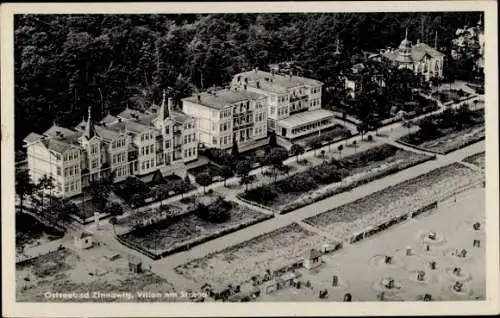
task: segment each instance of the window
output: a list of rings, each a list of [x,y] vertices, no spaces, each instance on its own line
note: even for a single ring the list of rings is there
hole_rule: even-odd
[[[57,175],[60,176],[61,176],[61,168],[59,167],[57,167]]]
[[[144,170],[145,168],[145,162],[141,162],[141,169]]]
[[[64,176],[67,177],[68,175],[68,168],[64,168]]]
[[[154,153],[154,145],[150,145],[150,152],[153,153]]]
[[[116,162],[116,155],[113,155],[112,158],[112,164],[115,164]]]
[[[76,176],[78,173],[78,166],[74,166],[74,172]]]
[[[57,185],[57,191],[61,192],[62,190],[62,186],[60,182],[58,182]]]
[[[67,184],[65,184],[64,189],[65,192],[69,192],[69,185]]]
[[[145,154],[148,155],[149,153],[149,146],[146,146],[145,149]]]
[[[166,140],[165,144],[165,148],[170,148],[170,141],[168,140]]]
[[[217,139],[214,135],[213,138],[212,143],[215,145],[217,145]]]
[[[150,167],[150,162],[148,161],[146,161],[145,165],[146,163],[146,169],[149,169]]]
[[[98,165],[98,161],[97,159],[93,159],[91,165],[91,167],[92,169],[96,169]]]

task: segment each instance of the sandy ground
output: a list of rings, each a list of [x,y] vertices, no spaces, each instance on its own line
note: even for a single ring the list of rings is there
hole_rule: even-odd
[[[485,214],[484,188],[475,188],[457,196],[456,201],[453,197],[442,203],[437,209],[394,227],[373,237],[342,249],[335,254],[324,256],[324,262],[317,270],[309,271],[300,269],[303,274],[302,281],[310,280],[313,289],[303,288],[287,288],[270,295],[261,295],[259,301],[319,301],[318,294],[320,289],[328,288],[328,298],[324,301],[342,301],[346,292],[352,293],[353,301],[375,301],[380,292],[385,291],[385,300],[396,300],[415,301],[418,295],[429,293],[436,300],[468,300],[485,299],[485,237],[483,230],[473,231],[472,224],[479,222],[484,226]],[[385,278],[392,278],[400,289],[386,290],[381,282]],[[451,286],[457,281],[463,282],[463,293],[452,292]],[[421,282],[416,280],[416,270],[425,270],[426,278]],[[464,259],[452,255],[456,250],[467,249],[467,255]],[[338,287],[331,287],[332,275],[338,275],[339,279]],[[427,235],[431,230],[438,235],[435,241],[426,240]],[[385,255],[393,257],[393,265],[387,265],[383,259]],[[452,268],[461,267],[461,275],[457,277],[452,274]],[[482,245],[478,248],[473,246],[473,239],[480,239]],[[406,256],[406,248],[411,247],[415,255]],[[436,261],[436,270],[431,270],[429,261]],[[425,244],[430,245],[430,251],[426,251]]]

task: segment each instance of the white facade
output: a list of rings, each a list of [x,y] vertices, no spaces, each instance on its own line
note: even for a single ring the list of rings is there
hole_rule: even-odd
[[[316,132],[334,125],[334,117],[333,113],[326,111],[321,113],[324,115],[328,114],[325,118],[321,118],[314,122],[303,122],[299,123],[293,118],[297,115],[311,113],[321,109],[321,96],[323,83],[315,80],[292,75],[286,76],[256,70],[251,71],[239,74],[234,77],[232,82],[232,86],[240,88],[266,96],[267,100],[267,106],[268,128],[275,131],[277,135],[290,139]],[[289,126],[290,122],[297,123],[297,127]],[[305,119],[309,117],[300,115],[300,118]]]
[[[127,109],[115,117],[108,114],[98,125],[94,124],[90,116],[90,108],[88,119],[83,121],[73,129],[69,129],[55,125],[41,135],[34,133],[30,134],[24,139],[28,157],[28,167],[32,181],[37,183],[44,175],[54,179],[55,187],[52,191],[53,196],[70,197],[82,193],[82,187],[88,186],[90,182],[95,181],[112,173],[116,182],[121,181],[132,175],[142,175],[154,172],[158,169],[177,163],[181,164],[198,159],[197,149],[198,141],[196,120],[192,117],[172,109],[172,102],[169,98],[169,107],[153,105],[146,113]]]
[[[385,58],[391,61],[400,68],[405,68],[413,71],[417,75],[421,75],[427,82],[432,78],[443,78],[444,54],[426,44],[419,41],[414,45],[405,37],[397,50],[382,51],[381,55]]]
[[[239,145],[247,145],[257,140],[267,137],[267,113],[266,100],[265,96],[264,96],[235,88],[231,89],[221,90],[208,93],[203,93],[183,99],[183,112],[197,118],[199,139],[201,143],[210,148],[215,148],[226,149],[231,148],[234,140]]]

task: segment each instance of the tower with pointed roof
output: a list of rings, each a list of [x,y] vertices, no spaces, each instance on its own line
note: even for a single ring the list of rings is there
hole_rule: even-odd
[[[84,131],[84,135],[82,135],[88,139],[86,140],[89,140],[95,136],[96,135],[97,135],[95,128],[94,123],[91,116],[91,106],[89,106],[88,109],[88,117],[86,126]]]

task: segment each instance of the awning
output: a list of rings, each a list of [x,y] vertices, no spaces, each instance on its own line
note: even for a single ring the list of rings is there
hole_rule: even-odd
[[[328,110],[322,109],[317,110],[309,111],[292,115],[285,119],[278,121],[278,126],[289,128],[293,128],[307,124],[312,123],[326,119],[334,117],[334,113]]]

